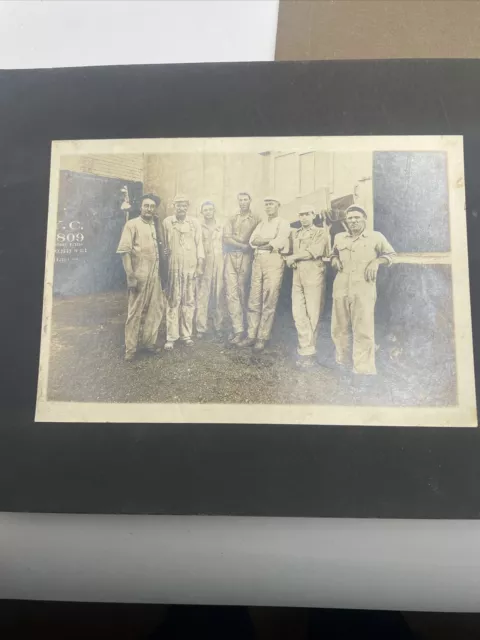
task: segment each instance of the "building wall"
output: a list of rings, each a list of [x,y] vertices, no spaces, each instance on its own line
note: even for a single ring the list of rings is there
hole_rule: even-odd
[[[98,155],[90,154],[88,155],[62,156],[62,160],[61,169],[105,177],[118,178],[138,182],[143,182],[144,159],[142,154],[108,154]]]
[[[254,209],[262,211],[264,205],[260,201],[268,189],[268,157],[258,153],[234,154],[216,154],[212,153],[198,154],[149,154],[145,156],[144,173],[144,190],[154,192],[162,198],[161,217],[173,214],[172,201],[176,194],[182,193],[188,196],[191,202],[190,211],[192,215],[199,215],[201,203],[205,200],[211,200],[216,204],[218,218],[222,220],[236,211],[237,205],[237,195],[239,191],[248,191],[252,196]]]
[[[173,211],[171,203],[176,194],[181,193],[188,195],[191,202],[190,213],[198,215],[202,201],[206,199],[215,201],[220,221],[237,209],[237,192],[245,190],[252,194],[253,201],[252,208],[260,213],[264,211],[262,199],[269,194],[275,194],[282,202],[281,216],[291,221],[296,219],[299,206],[306,203],[312,204],[320,211],[329,207],[331,199],[355,193],[357,201],[371,211],[373,206],[372,185],[372,153],[344,154],[316,152],[298,153],[264,152],[266,153],[192,154],[149,154],[145,156],[144,175],[144,187],[146,192],[151,191],[157,193],[162,199],[161,216],[170,215]]]
[[[296,219],[299,207],[304,204],[312,204],[319,212],[329,208],[331,200],[352,194],[357,202],[369,212],[369,225],[373,224],[373,191],[372,182],[373,160],[372,153],[330,153],[313,151],[306,153],[274,153],[271,158],[271,182],[275,192],[282,202],[282,216],[291,221]]]

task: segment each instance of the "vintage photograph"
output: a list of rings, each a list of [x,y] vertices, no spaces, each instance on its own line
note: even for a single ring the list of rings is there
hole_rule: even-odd
[[[340,137],[112,140],[53,142],[41,350],[36,421],[241,423],[403,426],[477,426],[471,326],[462,138],[454,136],[416,137]]]

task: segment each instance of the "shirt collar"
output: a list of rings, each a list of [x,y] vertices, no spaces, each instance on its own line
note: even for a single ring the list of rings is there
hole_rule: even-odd
[[[308,229],[304,229],[303,227],[298,228],[297,230],[297,234],[304,232],[305,233],[313,233],[315,229],[315,225],[311,225]]]
[[[347,231],[347,235],[352,238],[367,237],[368,237],[369,233],[365,228],[364,231],[360,234],[359,235],[354,237],[350,232],[351,231]]]
[[[182,224],[190,220],[188,214],[183,221],[178,220],[176,216],[177,215],[173,215],[172,225],[173,224]]]
[[[221,225],[216,221],[215,220],[215,225],[211,227],[204,222],[201,223],[202,227],[208,230],[218,231],[221,229]]]
[[[251,218],[253,217],[253,214],[251,210],[248,211],[247,214],[245,214],[240,210],[238,210],[237,215],[244,219]]]

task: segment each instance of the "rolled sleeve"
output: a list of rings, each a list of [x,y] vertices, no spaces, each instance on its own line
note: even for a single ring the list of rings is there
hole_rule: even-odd
[[[259,223],[254,229],[250,236],[248,243],[253,249],[257,249],[256,245],[254,245],[252,244],[252,240],[257,234],[258,231],[262,223]]]
[[[277,235],[269,243],[271,247],[275,250],[281,251],[287,249],[288,249],[291,230],[290,226],[286,220],[281,220],[278,230]]]
[[[339,257],[339,253],[337,245],[335,240],[333,247],[328,256],[329,259],[331,260],[336,257]]]
[[[396,255],[396,252],[386,238],[381,233],[377,232],[378,240],[376,245],[377,257],[387,259],[388,263],[387,266],[391,266]]]
[[[134,228],[127,222],[123,229],[119,244],[116,253],[119,254],[127,254],[133,252],[134,236]]]

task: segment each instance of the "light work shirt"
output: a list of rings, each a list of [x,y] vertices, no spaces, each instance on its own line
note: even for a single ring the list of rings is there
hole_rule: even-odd
[[[343,267],[342,271],[337,272],[334,285],[334,294],[347,293],[353,287],[375,286],[375,283],[366,282],[365,275],[366,268],[371,261],[377,258],[386,258],[390,267],[396,252],[381,232],[364,230],[359,236],[353,236],[348,232],[338,233],[335,237],[334,245],[331,257],[339,257]]]
[[[265,220],[259,223],[253,232],[250,241],[250,246],[257,251],[268,250],[268,246],[264,247],[258,247],[252,244],[252,241],[257,235],[268,241],[269,245],[274,251],[281,252],[287,252],[289,248],[290,235],[291,229],[290,224],[284,219],[277,217],[269,220]]]

